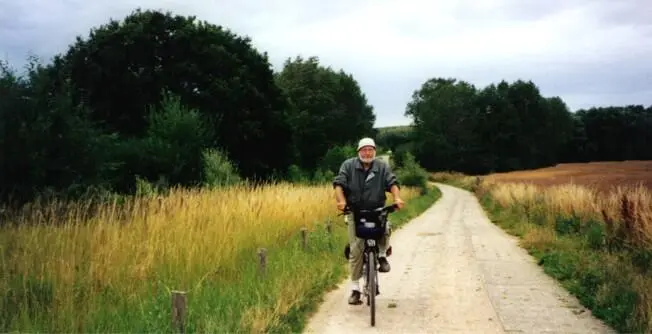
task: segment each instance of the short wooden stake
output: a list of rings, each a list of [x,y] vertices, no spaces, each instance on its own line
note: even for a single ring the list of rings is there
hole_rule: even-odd
[[[258,250],[259,262],[259,266],[260,274],[264,276],[265,275],[267,262],[266,255],[266,250],[265,248],[261,248]]]
[[[184,333],[185,326],[186,302],[186,292],[182,291],[171,291],[172,303],[172,327],[180,333]]]
[[[306,250],[308,245],[307,228],[303,227],[301,230],[302,235],[302,239],[303,249]]]

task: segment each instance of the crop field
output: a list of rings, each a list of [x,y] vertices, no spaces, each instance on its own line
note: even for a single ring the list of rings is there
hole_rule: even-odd
[[[619,187],[633,187],[640,185],[652,190],[652,161],[625,161],[621,162],[601,162],[561,164],[552,167],[530,170],[491,174],[484,179],[488,181],[518,183],[528,183],[543,186],[573,184],[587,186],[601,192],[607,192]]]

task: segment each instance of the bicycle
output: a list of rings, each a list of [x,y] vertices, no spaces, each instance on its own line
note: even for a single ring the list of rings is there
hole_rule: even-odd
[[[375,326],[376,306],[375,298],[379,293],[378,266],[378,258],[379,248],[377,244],[380,239],[385,235],[389,224],[387,217],[399,207],[395,203],[384,207],[371,210],[352,210],[347,206],[340,215],[345,215],[353,213],[353,218],[355,226],[355,233],[357,237],[364,240],[363,261],[363,277],[365,282],[362,295],[366,298],[367,306],[370,306],[370,317],[371,327]],[[350,252],[350,245],[345,246],[345,256],[348,260]],[[387,251],[387,256],[391,255],[391,246]]]

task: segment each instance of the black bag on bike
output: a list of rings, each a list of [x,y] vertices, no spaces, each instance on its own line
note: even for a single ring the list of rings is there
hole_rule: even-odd
[[[354,211],[353,216],[355,224],[355,231],[356,237],[363,239],[371,239],[378,240],[384,236],[386,228],[386,222],[382,219],[380,217],[379,213],[371,211]]]

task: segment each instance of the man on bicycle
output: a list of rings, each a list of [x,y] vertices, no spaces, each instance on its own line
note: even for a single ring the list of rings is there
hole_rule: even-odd
[[[370,138],[362,138],[357,145],[358,156],[345,160],[342,164],[338,173],[333,182],[338,210],[344,210],[347,205],[352,209],[374,209],[384,206],[386,201],[385,192],[391,192],[393,198],[399,209],[403,207],[404,203],[400,196],[400,192],[398,180],[387,162],[376,158],[376,148],[374,140]],[[352,305],[360,303],[361,296],[359,280],[362,276],[363,262],[362,253],[364,249],[364,241],[356,237],[353,217],[350,213],[347,217],[350,250],[349,263],[351,274],[352,292],[348,301]],[[379,272],[386,273],[390,271],[390,266],[387,260],[386,254],[389,244],[389,232],[379,242]]]

